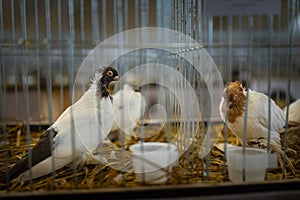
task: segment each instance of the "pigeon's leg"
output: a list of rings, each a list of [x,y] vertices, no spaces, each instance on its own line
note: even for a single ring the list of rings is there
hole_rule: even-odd
[[[267,148],[267,146],[265,142],[263,140],[265,139],[262,137],[258,138],[257,138],[249,140],[247,143],[249,146],[255,146],[255,145],[259,147],[260,148]]]

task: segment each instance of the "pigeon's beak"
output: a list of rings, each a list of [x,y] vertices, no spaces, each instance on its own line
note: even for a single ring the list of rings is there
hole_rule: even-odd
[[[114,81],[118,81],[119,79],[119,77],[117,75],[115,78],[114,76]]]

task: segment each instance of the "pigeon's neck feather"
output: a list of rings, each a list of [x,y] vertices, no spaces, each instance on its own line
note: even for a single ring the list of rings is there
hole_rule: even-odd
[[[243,115],[245,106],[246,100],[245,96],[241,96],[239,100],[232,103],[230,106],[228,110],[228,121],[231,123],[235,123],[237,118]]]
[[[96,95],[100,97],[100,98],[105,97],[110,97],[108,90],[107,84],[104,82],[103,77],[101,73],[96,73],[93,80],[92,79],[92,83],[90,87],[92,89],[96,89]]]

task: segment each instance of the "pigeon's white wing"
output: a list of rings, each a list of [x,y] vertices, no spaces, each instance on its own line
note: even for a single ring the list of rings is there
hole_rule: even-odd
[[[111,128],[113,121],[112,110],[112,106],[111,102],[109,98],[103,98],[101,99],[96,97],[94,88],[90,88],[81,98],[64,112],[59,119],[52,126],[58,133],[53,141],[55,144],[53,154],[56,158],[65,158],[70,156],[75,151],[79,151],[83,152],[87,151],[91,152],[96,146],[102,142],[109,132]]]
[[[248,121],[247,119],[248,125],[248,131],[250,135],[251,139],[254,138],[258,138],[262,137],[267,138],[269,129],[271,133],[271,139],[275,141],[280,144],[280,137],[278,131],[284,126],[285,120],[283,111],[275,104],[273,100],[271,100],[271,106],[270,112],[268,107],[269,100],[267,96],[261,93],[251,91],[249,92],[249,96]],[[269,127],[268,117],[269,117],[269,111],[271,116],[270,128]]]
[[[258,116],[257,114],[258,119],[257,119],[261,125],[268,129],[268,120],[268,116],[270,111],[271,119],[271,125],[270,130],[273,131],[277,131],[283,127],[285,123],[285,119],[284,112],[279,108],[281,107],[277,106],[273,100],[270,101],[271,105],[270,110],[269,109],[269,98],[265,95],[261,93],[255,92],[251,92],[250,95],[250,99],[251,99],[253,103],[257,104],[258,109],[256,109]]]
[[[113,110],[111,101],[109,97],[105,98],[100,98],[96,96],[95,91],[91,93],[93,94],[88,93],[83,97],[83,101],[78,101],[74,106],[73,112],[74,120],[74,124],[77,136],[78,135],[83,146],[90,152],[106,138],[112,126],[113,122]]]
[[[73,151],[80,151],[84,152],[84,148],[81,141],[80,142],[79,136],[76,130],[76,126],[84,126],[84,120],[81,121],[79,118],[88,120],[89,113],[91,113],[92,107],[94,105],[87,105],[92,102],[90,100],[86,103],[83,102],[89,99],[93,99],[93,90],[88,90],[79,100],[65,110],[56,121],[50,128],[53,128],[57,133],[53,140],[53,156],[57,158],[57,159],[62,158],[66,159],[71,156]],[[75,122],[74,118],[75,114],[77,117],[77,122]],[[77,114],[80,113],[82,117],[79,117]],[[87,106],[90,109],[85,110]]]

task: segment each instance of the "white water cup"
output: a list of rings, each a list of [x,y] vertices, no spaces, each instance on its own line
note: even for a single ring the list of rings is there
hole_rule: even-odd
[[[157,184],[166,182],[168,179],[168,173],[171,172],[172,166],[177,165],[178,163],[179,154],[177,150],[175,145],[167,143],[153,142],[147,142],[135,144],[130,146],[130,150],[132,153],[132,158],[133,166],[135,171],[136,177],[139,181],[143,181],[149,183]]]
[[[231,181],[236,182],[242,182],[243,180],[243,169],[245,169],[245,180],[246,182],[257,181],[263,181],[265,178],[266,169],[268,168],[268,155],[267,151],[262,149],[245,147],[245,155],[243,153],[243,147],[233,147],[235,148],[231,148],[227,149],[227,160],[229,177]],[[243,158],[245,156],[245,163]]]

